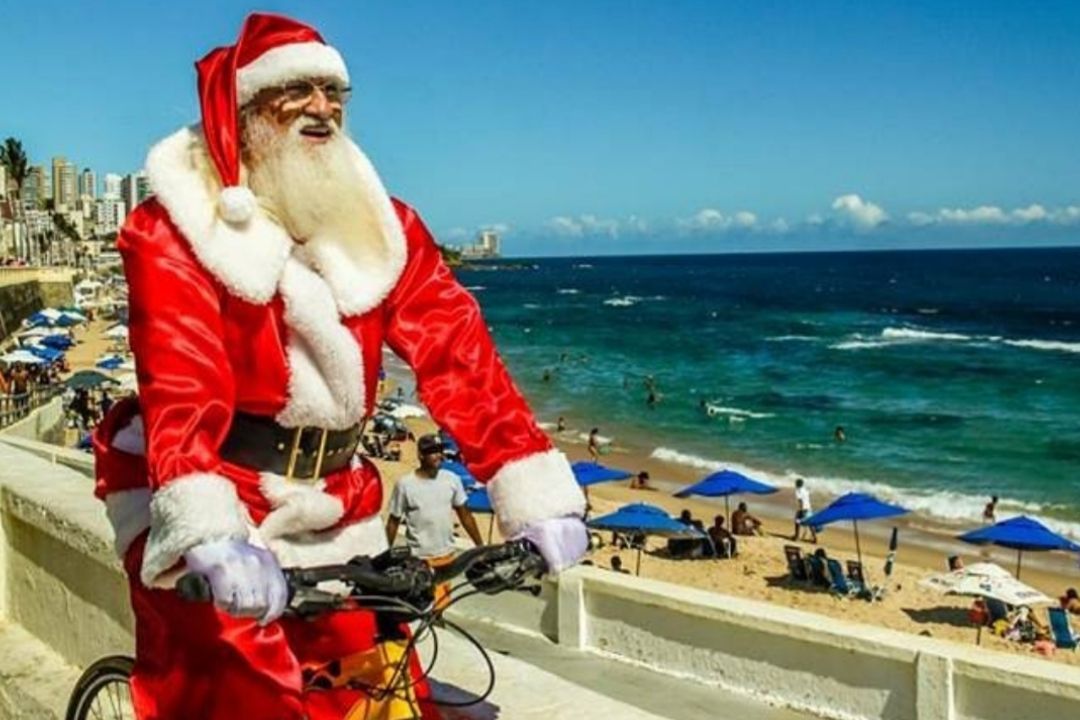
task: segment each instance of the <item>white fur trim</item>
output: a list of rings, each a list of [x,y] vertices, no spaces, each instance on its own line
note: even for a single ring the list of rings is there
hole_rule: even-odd
[[[270,550],[274,553],[282,567],[311,567],[320,565],[344,563],[358,555],[375,556],[388,548],[385,528],[378,513],[369,518],[340,528],[322,532],[307,533],[272,539],[268,543]]]
[[[253,215],[257,206],[257,201],[252,191],[247,186],[230,186],[222,189],[219,199],[220,203],[220,212],[223,219],[232,224],[242,224],[248,222]]]
[[[335,429],[344,429],[356,423],[364,414],[363,362],[359,344],[350,331],[340,322],[331,290],[325,280],[294,257],[286,263],[279,288],[284,302],[284,321],[289,329],[287,350],[289,371],[288,400],[275,419],[285,427],[314,426]]]
[[[497,472],[487,486],[489,494],[503,537],[514,537],[530,524],[547,519],[572,515],[583,516],[586,503],[584,495],[573,474],[568,461],[562,452],[553,449],[545,452],[532,454],[506,464]]]
[[[144,553],[141,575],[143,585],[152,586],[157,578],[181,559],[184,552],[201,543],[225,539],[248,539],[250,520],[246,507],[239,500],[233,482],[222,476],[211,473],[193,473],[175,478],[156,490],[149,501],[150,531]]]
[[[261,473],[260,489],[273,508],[259,526],[259,535],[265,541],[288,535],[321,530],[335,524],[344,515],[345,507],[340,499],[325,492],[325,484],[322,480],[309,484],[287,480],[281,476],[269,473]]]
[[[219,188],[205,177],[214,173],[206,154],[200,126],[186,127],[157,144],[148,155],[146,166],[152,189],[172,220],[190,244],[198,260],[232,294],[255,304],[264,304],[272,298],[294,244],[287,232],[258,206],[247,223],[229,223],[218,214]],[[381,237],[372,239],[372,245],[381,251],[365,254],[342,247],[334,238],[316,237],[295,249],[327,281],[340,315],[357,315],[376,307],[391,291],[406,267],[407,247],[404,232],[388,194],[368,158],[350,141],[356,166],[364,184],[365,198]]]
[[[181,130],[157,144],[149,153],[146,163],[148,178],[157,199],[167,211],[171,220],[186,238],[197,258],[232,294],[256,304],[264,304],[273,297],[283,267],[294,243],[285,230],[257,207],[247,223],[233,224],[221,217],[217,211],[218,188],[210,188],[202,167],[208,163],[200,127],[193,126]]]
[[[138,488],[136,489],[113,492],[105,497],[107,517],[114,530],[114,548],[118,556],[122,561],[131,543],[150,526],[150,510],[151,494],[149,488]]]
[[[349,78],[344,59],[336,49],[322,43],[314,42],[294,43],[277,47],[266,52],[244,67],[238,68],[236,80],[238,105],[244,105],[253,98],[258,91],[295,80],[317,78],[335,79],[347,84]]]

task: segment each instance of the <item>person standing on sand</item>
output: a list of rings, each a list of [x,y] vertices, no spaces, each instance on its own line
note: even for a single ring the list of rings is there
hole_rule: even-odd
[[[598,438],[599,429],[595,427],[590,430],[588,441],[588,450],[592,463],[599,463],[599,436]]]
[[[467,506],[467,496],[460,478],[452,472],[440,469],[444,456],[444,446],[435,434],[420,436],[417,443],[419,466],[415,471],[400,478],[395,485],[390,498],[386,528],[387,542],[392,547],[396,539],[399,527],[405,524],[407,544],[414,555],[424,560],[434,569],[452,562],[455,554],[451,509],[457,517],[462,527],[476,546],[483,546],[483,540],[473,515]],[[436,590],[436,602],[440,607],[449,593],[449,584],[441,584]]]
[[[984,508],[982,519],[983,519],[984,524],[994,524],[996,521],[996,506],[999,501],[999,496],[994,495]]]
[[[810,533],[812,543],[817,543],[817,538],[816,531],[812,526],[804,525],[803,521],[812,514],[812,508],[810,494],[802,478],[798,478],[795,483],[795,499],[796,503],[794,541],[800,540],[801,529],[806,528]]]

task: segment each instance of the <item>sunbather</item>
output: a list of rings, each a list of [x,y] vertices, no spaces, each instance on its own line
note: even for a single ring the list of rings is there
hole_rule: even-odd
[[[717,515],[714,519],[714,525],[708,529],[709,536],[713,543],[717,556],[731,558],[737,556],[737,542],[735,537],[725,526],[725,519],[723,515]]]
[[[762,528],[762,522],[757,518],[749,513],[746,502],[740,502],[731,519],[732,525],[731,531],[736,535],[750,536],[763,534]]]
[[[1060,599],[1061,607],[1069,613],[1075,615],[1080,615],[1080,596],[1076,588],[1069,588]]]

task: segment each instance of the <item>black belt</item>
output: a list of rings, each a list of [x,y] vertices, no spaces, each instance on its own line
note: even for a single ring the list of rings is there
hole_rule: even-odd
[[[361,426],[358,424],[342,430],[331,430],[315,427],[286,428],[278,424],[273,418],[237,412],[220,452],[221,457],[226,461],[258,470],[282,475],[287,478],[313,481],[348,466],[361,440]]]

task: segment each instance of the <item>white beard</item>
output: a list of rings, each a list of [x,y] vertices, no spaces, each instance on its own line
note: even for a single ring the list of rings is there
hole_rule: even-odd
[[[320,144],[309,144],[300,133],[305,126],[318,123],[301,116],[284,134],[260,116],[250,116],[245,123],[244,142],[252,162],[247,182],[266,210],[300,243],[316,240],[337,244],[358,262],[365,264],[383,262],[387,255],[387,249],[368,188],[355,160],[356,151],[342,129],[331,122],[333,133],[330,139]]]

